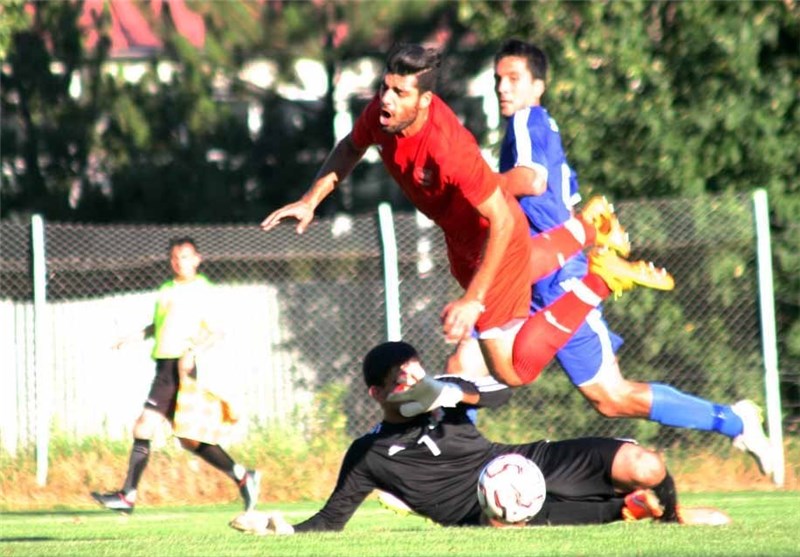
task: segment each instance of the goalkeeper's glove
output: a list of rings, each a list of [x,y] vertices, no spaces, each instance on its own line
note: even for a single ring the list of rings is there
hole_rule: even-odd
[[[403,392],[389,394],[387,400],[393,402],[403,402],[400,407],[400,413],[407,418],[419,415],[440,407],[454,407],[463,400],[463,391],[458,385],[448,382],[442,381],[423,375],[417,382]]]

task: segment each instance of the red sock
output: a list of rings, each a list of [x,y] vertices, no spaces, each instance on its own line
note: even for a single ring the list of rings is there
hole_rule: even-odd
[[[590,273],[580,282],[591,291],[585,299],[594,295],[598,298],[592,302],[584,301],[574,290],[567,292],[558,299],[529,317],[515,337],[512,354],[513,366],[520,380],[525,384],[535,381],[545,366],[554,358],[556,354],[569,340],[581,325],[590,311],[611,293],[609,288],[599,276]]]
[[[563,224],[536,235],[531,239],[532,247],[531,261],[532,265],[532,281],[534,282],[561,268],[567,260],[581,251],[584,247],[593,245],[596,234],[595,228],[577,217],[574,221],[583,228],[584,239],[582,243],[568,227]]]

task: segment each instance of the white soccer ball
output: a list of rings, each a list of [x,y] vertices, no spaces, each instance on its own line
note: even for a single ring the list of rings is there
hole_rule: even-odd
[[[479,503],[487,516],[508,524],[512,524],[530,520],[540,511],[544,503],[546,492],[545,478],[537,465],[520,454],[505,454],[495,458],[486,465],[479,476],[477,491]]]

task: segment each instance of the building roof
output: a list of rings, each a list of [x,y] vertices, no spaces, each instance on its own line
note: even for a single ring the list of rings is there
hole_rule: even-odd
[[[103,17],[109,18],[110,58],[125,58],[146,56],[163,48],[163,41],[159,35],[158,21],[171,22],[177,32],[196,48],[204,48],[206,38],[206,27],[203,16],[188,7],[185,0],[144,0],[135,2],[130,0],[85,0],[82,5],[82,10],[78,23],[84,34],[86,48],[90,50],[96,47],[101,37],[100,24]],[[25,9],[32,14],[39,7],[37,2],[29,2]]]

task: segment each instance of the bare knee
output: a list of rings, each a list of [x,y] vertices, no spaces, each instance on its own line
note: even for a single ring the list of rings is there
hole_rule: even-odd
[[[133,429],[133,437],[136,439],[152,440],[158,427],[160,427],[165,419],[164,416],[154,410],[147,408],[145,408],[135,423]]]
[[[477,340],[473,338],[460,341],[453,353],[447,359],[445,372],[448,374],[458,375],[469,378],[476,379],[490,375],[489,374],[480,346]]]
[[[134,439],[139,439],[152,440],[154,436],[155,428],[153,424],[142,415],[135,423],[132,431]]]
[[[512,354],[513,338],[494,338],[492,339],[481,339],[479,345],[483,360],[488,370],[495,379],[511,387],[516,387],[525,384],[516,372],[512,360]]]
[[[612,387],[601,384],[594,384],[587,386],[583,386],[579,388],[581,392],[594,408],[597,412],[606,417],[613,418],[623,417],[627,398],[625,391],[616,385]]]
[[[632,443],[625,443],[620,448],[615,457],[612,467],[612,478],[616,485],[627,489],[652,488],[661,483],[666,475],[666,467],[661,456],[657,453]]]
[[[606,417],[613,418],[628,418],[633,417],[648,418],[653,398],[648,384],[631,382],[623,380],[609,385],[597,384],[581,387],[581,391],[597,412]]]

